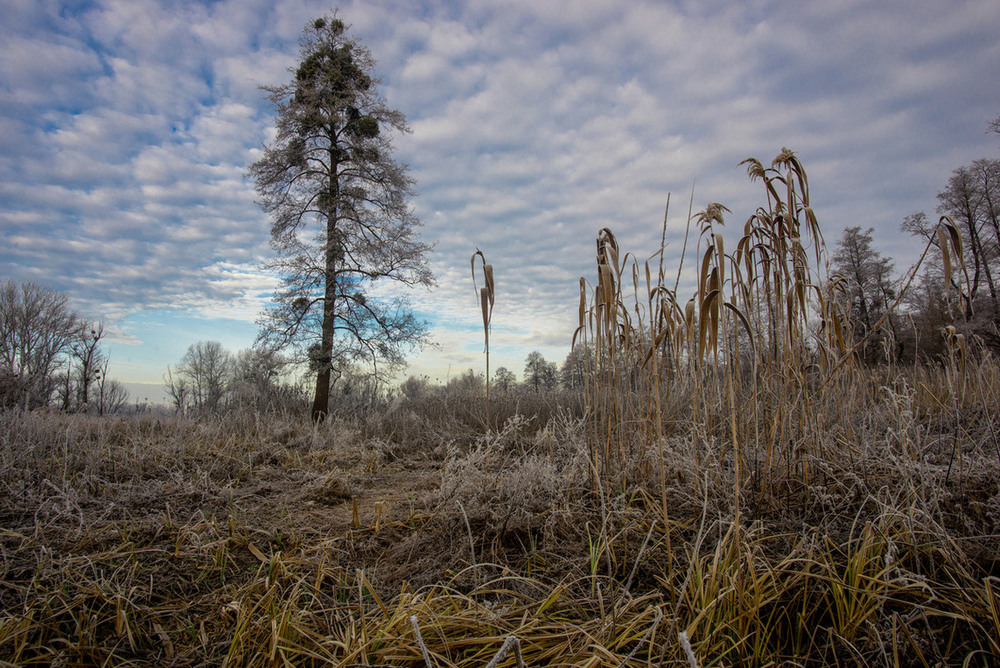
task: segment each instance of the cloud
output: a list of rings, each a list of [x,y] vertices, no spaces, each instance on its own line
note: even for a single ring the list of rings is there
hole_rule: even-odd
[[[538,346],[553,360],[575,326],[580,279],[594,274],[594,236],[605,226],[642,262],[658,250],[666,195],[672,193],[665,259],[671,273],[679,258],[692,182],[695,212],[714,200],[731,207],[730,234],[764,201],[761,186],[749,182],[738,161],[753,155],[767,163],[785,145],[797,151],[811,177],[814,206],[831,244],[846,225],[874,226],[876,243],[903,267],[918,251],[896,228],[913,210],[931,210],[952,169],[997,150],[997,142],[983,133],[1000,109],[993,78],[1000,69],[1000,7],[990,0],[947,5],[901,3],[689,2],[563,2],[480,0],[456,3],[350,0],[339,14],[374,53],[389,105],[407,113],[414,133],[396,138],[397,154],[417,180],[416,211],[424,221],[423,238],[438,244],[430,259],[440,282],[436,291],[412,293],[416,309],[431,316],[440,348],[425,355],[424,367],[473,364],[479,356],[478,313],[467,262],[477,247],[497,266],[498,298],[493,342],[510,357]],[[0,274],[38,280],[68,291],[95,317],[122,319],[149,309],[178,309],[251,321],[274,283],[255,268],[268,253],[268,225],[243,174],[273,133],[273,109],[257,85],[287,82],[303,23],[330,10],[320,0],[224,0],[212,3],[103,0],[69,7],[56,2],[14,3],[0,32],[0,162]]]
[[[249,277],[238,287],[229,272],[218,271],[220,260],[254,265],[265,252],[266,224],[242,175],[252,149],[260,142],[256,103],[213,96],[212,53],[228,48],[247,49],[229,33],[191,30],[189,25],[204,26],[208,18],[196,4],[174,14],[158,4],[108,2],[82,14],[71,28],[50,14],[46,18],[63,29],[5,42],[5,49],[18,54],[46,54],[46,59],[35,59],[48,78],[37,78],[32,71],[4,72],[4,83],[45,121],[31,125],[20,107],[4,123],[18,127],[14,146],[19,160],[4,162],[4,188],[9,204],[3,214],[14,226],[3,262],[17,271],[71,291],[82,308],[96,317],[115,318],[155,305],[188,308],[210,305],[221,315],[233,313],[252,318],[244,298]],[[45,98],[45,90],[72,90],[80,89],[69,100]],[[50,48],[53,39],[62,43],[57,51]],[[195,46],[213,45],[209,53]]]

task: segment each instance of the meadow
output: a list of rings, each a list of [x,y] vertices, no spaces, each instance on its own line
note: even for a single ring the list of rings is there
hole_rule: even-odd
[[[683,267],[665,269],[659,255],[641,260],[619,248],[612,230],[598,233],[596,276],[581,282],[578,328],[572,342],[588,351],[580,389],[538,393],[525,389],[468,394],[432,388],[356,406],[340,405],[319,425],[300,414],[239,412],[197,419],[159,416],[103,417],[10,409],[0,413],[0,659],[3,665],[686,666],[800,665],[985,666],[1000,663],[1000,362],[955,329],[923,334],[944,337],[947,353],[935,360],[862,364],[855,354],[863,339],[852,332],[823,260],[824,251],[803,168],[789,152],[768,167],[749,160],[748,173],[765,187],[766,203],[747,221],[731,253],[725,250],[721,204],[689,216],[694,297],[680,298]],[[959,269],[961,240],[945,219],[936,238],[947,272]]]

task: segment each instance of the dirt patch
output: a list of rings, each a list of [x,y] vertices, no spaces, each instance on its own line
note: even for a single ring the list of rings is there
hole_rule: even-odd
[[[232,512],[266,530],[278,529],[322,536],[337,536],[353,529],[373,527],[394,522],[405,522],[422,509],[427,492],[437,484],[438,467],[428,463],[415,467],[412,463],[398,462],[381,468],[376,472],[334,470],[323,474],[315,474],[307,480],[272,469],[260,475],[268,482],[264,485],[256,484],[234,490]]]

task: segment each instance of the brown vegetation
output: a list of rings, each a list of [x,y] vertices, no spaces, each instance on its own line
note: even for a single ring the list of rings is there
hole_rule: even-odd
[[[825,254],[801,165],[786,151],[769,168],[750,160],[751,175],[764,183],[768,196],[728,255],[721,230],[725,208],[715,204],[693,218],[698,273],[696,294],[685,302],[660,264],[630,260],[607,229],[598,238],[597,283],[581,282],[580,325],[574,343],[588,348],[583,390],[563,393],[496,391],[489,399],[409,388],[407,395],[314,425],[308,418],[250,412],[203,419],[36,414],[15,409],[0,413],[0,564],[0,661],[18,664],[471,666],[500,665],[993,665],[1000,659],[1000,440],[1000,362],[953,329],[941,333],[946,355],[933,364],[866,366],[855,353],[862,349],[820,269]]]

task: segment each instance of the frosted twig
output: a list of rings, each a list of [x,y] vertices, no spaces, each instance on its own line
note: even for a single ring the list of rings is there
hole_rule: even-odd
[[[699,664],[695,655],[688,637],[685,631],[679,631],[679,639],[688,661],[691,668],[699,668]]]
[[[410,621],[413,628],[416,640],[421,651],[427,668],[433,668],[428,650],[423,640],[420,632],[416,615],[411,615]]]
[[[521,655],[519,638],[515,636],[508,636],[500,649],[489,663],[486,668],[496,668],[507,653],[512,647],[519,668],[526,668]]]

